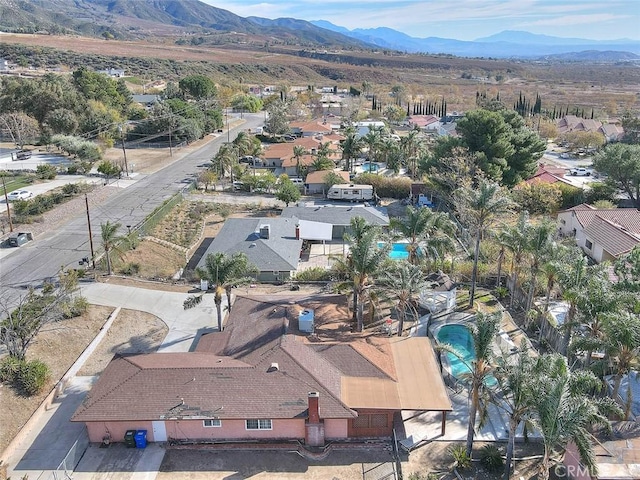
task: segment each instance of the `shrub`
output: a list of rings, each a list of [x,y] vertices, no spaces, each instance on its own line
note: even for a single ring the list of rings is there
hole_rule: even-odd
[[[502,457],[502,453],[500,449],[496,446],[491,444],[487,444],[481,449],[480,456],[480,462],[487,470],[492,471],[497,471],[504,467],[504,461]]]
[[[50,180],[55,179],[57,172],[55,166],[46,164],[44,165],[38,165],[36,169],[36,174],[37,178],[41,179]]]
[[[37,359],[25,363],[18,374],[18,383],[25,393],[30,396],[40,393],[46,384],[50,374],[48,366],[43,362]]]
[[[64,318],[72,318],[81,315],[87,311],[89,303],[85,297],[79,296],[72,300],[62,305],[62,314]]]
[[[409,196],[411,184],[411,179],[400,177],[387,177],[370,173],[364,173],[359,175],[354,179],[354,183],[372,185],[376,194],[380,197],[387,198],[403,199]]]
[[[471,464],[471,460],[470,456],[466,452],[466,448],[464,444],[455,444],[449,447],[449,452],[455,462],[455,467],[462,469],[470,468]]]
[[[78,194],[81,192],[81,188],[79,184],[75,183],[70,183],[72,184],[67,184],[62,187],[62,190],[63,194],[68,195],[73,195]]]
[[[121,273],[125,275],[132,275],[137,274],[140,270],[140,264],[135,262],[127,262],[121,269]]]
[[[320,267],[313,267],[302,271],[295,274],[295,280],[303,282],[306,281],[327,281],[331,280],[331,271]]]
[[[15,382],[17,378],[19,373],[23,367],[26,362],[17,358],[13,356],[9,356],[0,361],[0,382]]]

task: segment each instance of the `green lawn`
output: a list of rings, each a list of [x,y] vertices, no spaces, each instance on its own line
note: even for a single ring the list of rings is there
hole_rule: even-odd
[[[27,176],[23,175],[17,176],[9,176],[4,178],[7,193],[22,188],[29,186],[33,182]],[[0,180],[0,195],[4,195],[5,191]]]

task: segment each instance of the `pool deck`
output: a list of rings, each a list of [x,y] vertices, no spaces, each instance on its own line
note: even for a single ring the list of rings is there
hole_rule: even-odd
[[[467,435],[469,412],[469,392],[467,388],[463,387],[457,392],[447,386],[448,391],[453,407],[453,411],[447,414],[446,431],[443,437],[440,432],[441,416],[440,412],[415,412],[409,411],[403,412],[404,427],[407,437],[421,438],[427,441],[465,441]],[[482,441],[506,441],[508,437],[508,419],[504,412],[493,405],[489,405],[486,424],[482,428],[476,430],[475,440]],[[531,345],[525,333],[517,326],[509,313],[503,309],[499,335],[495,346],[509,347],[519,345],[523,338]],[[430,330],[441,325],[465,323],[473,318],[473,315],[466,312],[451,312],[440,317],[433,321]],[[529,436],[533,441],[539,438],[539,434],[529,432]],[[522,427],[520,427],[516,440],[523,439]],[[426,330],[417,328],[415,333],[424,335]],[[531,348],[531,353],[537,355],[535,349]]]

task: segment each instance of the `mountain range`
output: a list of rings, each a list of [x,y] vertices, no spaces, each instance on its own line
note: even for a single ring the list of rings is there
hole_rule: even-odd
[[[159,37],[187,37],[200,36],[216,42],[241,43],[237,36],[249,36],[254,43],[276,41],[305,48],[312,47],[360,49],[382,48],[412,53],[446,54],[465,57],[524,58],[579,61],[624,61],[640,59],[640,42],[625,39],[604,42],[575,38],[561,38],[516,31],[505,31],[489,37],[468,41],[434,37],[416,38],[386,27],[350,30],[322,20],[309,22],[292,18],[269,19],[258,17],[241,17],[230,12],[196,0],[12,0],[0,3],[0,31],[33,33],[42,32],[112,37],[121,39]]]
[[[558,56],[580,52],[607,52],[606,58],[621,57],[618,59],[638,59],[640,54],[640,42],[626,39],[605,42],[575,38],[566,38],[534,34],[522,31],[504,31],[492,36],[477,39],[473,41],[464,41],[435,37],[418,38],[410,36],[396,30],[384,27],[369,29],[358,29],[350,30],[323,20],[310,22],[317,26],[384,48],[416,53],[449,54],[468,57],[508,57],[531,58]],[[596,55],[601,59],[606,56]],[[616,56],[614,52],[622,52]]]

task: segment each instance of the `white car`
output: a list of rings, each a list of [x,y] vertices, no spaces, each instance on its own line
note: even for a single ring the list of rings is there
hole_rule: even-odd
[[[26,190],[17,190],[10,192],[7,196],[8,200],[11,201],[20,200],[24,200],[32,197],[33,195],[34,194],[30,191]]]
[[[570,175],[575,176],[591,176],[592,172],[588,169],[583,167],[578,167],[570,170]]]

